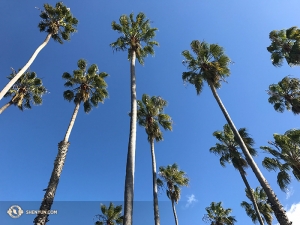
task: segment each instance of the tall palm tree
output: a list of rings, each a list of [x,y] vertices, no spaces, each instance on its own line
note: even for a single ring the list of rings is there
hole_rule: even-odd
[[[174,217],[175,221],[175,225],[178,225],[178,220],[175,207],[175,203],[177,204],[180,198],[181,189],[180,188],[184,186],[188,186],[189,182],[189,180],[187,177],[186,173],[183,171],[179,170],[178,166],[175,162],[173,165],[168,165],[167,167],[163,167],[163,166],[159,167],[159,175],[161,179],[157,178],[157,183],[160,188],[164,187],[164,183],[167,185],[165,185],[167,197],[171,200]]]
[[[260,224],[265,225],[259,211],[256,200],[252,192],[246,176],[245,168],[249,167],[247,161],[243,158],[242,154],[238,150],[239,146],[237,142],[234,137],[234,135],[231,129],[227,123],[223,127],[223,131],[216,131],[212,134],[222,143],[216,143],[215,147],[210,148],[210,152],[214,153],[222,157],[220,159],[220,163],[224,168],[226,163],[232,163],[234,167],[238,170],[247,189],[249,193],[250,199],[253,203],[256,215]],[[253,148],[254,140],[250,137],[245,128],[239,129],[239,133],[242,138],[248,149],[250,154],[253,156],[257,155],[257,151]]]
[[[290,28],[285,30],[285,29],[277,31],[278,30],[274,30],[270,32],[269,37],[271,41],[271,45],[266,49],[271,53],[271,57],[272,63],[273,65],[278,67],[282,66],[283,61],[285,58],[287,62],[290,66],[299,65],[300,65],[300,29],[299,29],[295,26],[294,26]]]
[[[154,96],[150,98],[147,94],[143,94],[142,101],[138,100],[137,103],[138,107],[137,114],[138,122],[141,126],[145,127],[145,130],[148,136],[148,140],[150,144],[152,163],[153,185],[153,191],[154,213],[154,217],[155,225],[160,225],[159,212],[157,192],[157,182],[156,161],[154,147],[154,139],[157,142],[163,140],[163,134],[160,129],[160,125],[166,130],[172,130],[172,121],[169,115],[163,113],[163,110],[167,103],[166,101],[159,97]]]
[[[99,73],[98,67],[96,64],[92,64],[87,70],[87,65],[86,60],[80,59],[77,64],[79,68],[73,72],[73,77],[67,72],[63,73],[62,77],[67,80],[64,85],[67,87],[72,87],[76,86],[76,88],[69,90],[64,91],[63,95],[66,100],[70,101],[74,100],[75,108],[70,122],[66,133],[64,138],[58,145],[58,153],[55,160],[53,169],[48,186],[45,191],[46,191],[42,202],[40,208],[41,212],[45,211],[50,210],[52,205],[57,188],[60,177],[66,157],[69,145],[69,138],[70,134],[75,122],[79,108],[82,102],[86,113],[90,112],[93,106],[96,107],[99,102],[103,103],[105,98],[108,97],[108,93],[106,89],[107,85],[104,79],[108,74],[104,72]],[[35,219],[34,222],[35,225],[44,225],[48,220],[48,214],[38,214]]]
[[[97,220],[99,221],[95,222],[95,225],[111,225],[122,224],[123,222],[123,216],[121,216],[122,210],[122,205],[121,205],[114,207],[113,203],[111,201],[110,204],[108,208],[104,205],[102,203],[100,209],[101,209],[102,215],[97,215],[95,216],[99,219]]]
[[[235,225],[233,224],[237,221],[236,220],[234,216],[229,216],[232,211],[232,209],[228,208],[229,209],[224,209],[222,206],[222,202],[215,203],[217,202],[212,202],[209,207],[204,208],[207,212],[207,214],[203,217],[203,221],[208,222],[210,222],[210,225]]]
[[[265,157],[262,163],[265,168],[269,170],[273,170],[276,171],[277,169],[280,171],[277,176],[277,182],[280,186],[281,190],[286,191],[288,190],[287,186],[291,183],[291,177],[288,172],[291,170],[295,178],[300,182],[300,130],[293,129],[286,131],[284,135],[276,134],[273,135],[275,142],[270,141],[268,142],[272,147],[267,146],[259,147],[273,156],[273,158]]]
[[[226,120],[233,132],[238,142],[247,162],[253,171],[267,195],[272,205],[273,210],[279,223],[282,225],[289,225],[291,224],[283,208],[278,199],[251,156],[244,142],[238,132],[226,109],[217,93],[216,88],[220,88],[221,84],[221,81],[224,81],[226,77],[230,75],[230,71],[228,67],[230,60],[224,53],[223,48],[215,44],[210,44],[196,40],[191,42],[192,51],[197,55],[195,59],[188,50],[183,51],[182,54],[185,58],[183,62],[187,67],[189,71],[187,72],[183,72],[182,76],[183,80],[195,85],[197,94],[201,93],[205,81],[207,82]]]
[[[0,101],[3,97],[9,90],[13,85],[22,75],[29,67],[33,62],[38,54],[48,43],[51,37],[56,41],[63,45],[63,40],[69,40],[72,33],[76,32],[75,28],[79,21],[71,15],[70,8],[68,8],[61,2],[57,2],[54,8],[48,4],[44,4],[44,10],[40,13],[41,20],[38,26],[41,32],[45,31],[48,33],[43,43],[38,47],[25,65],[3,89],[0,93]]]
[[[124,201],[124,225],[132,225],[133,207],[134,185],[135,156],[136,142],[136,131],[137,111],[136,88],[135,62],[137,57],[140,64],[144,65],[144,58],[149,54],[153,55],[154,53],[153,47],[159,43],[151,40],[154,38],[157,28],[151,28],[149,19],[146,19],[145,14],[141,13],[137,14],[135,22],[133,12],[128,16],[123,14],[119,19],[120,25],[113,21],[111,25],[113,30],[114,30],[123,35],[114,42],[109,45],[116,51],[124,50],[128,50],[128,60],[130,60],[130,77],[131,75],[130,84],[131,94],[130,129],[128,149],[127,157],[125,182]]]
[[[254,196],[256,202],[259,209],[260,214],[260,217],[263,216],[264,220],[268,225],[272,225],[272,220],[273,220],[272,216],[273,212],[269,203],[268,202],[267,197],[264,191],[261,187],[257,187],[255,190],[251,189],[250,190],[246,188],[245,190],[247,198],[252,201],[252,197],[250,196]],[[246,213],[252,220],[255,224],[259,219],[258,214],[254,208],[253,204],[243,201],[240,205],[245,209]]]
[[[42,103],[42,95],[46,93],[47,91],[45,87],[43,86],[41,78],[37,78],[36,72],[32,72],[26,71],[9,90],[5,95],[4,97],[11,97],[11,100],[1,108],[0,109],[0,114],[10,106],[13,105],[17,106],[22,112],[24,107],[30,109],[31,107],[31,102],[35,105],[41,105]],[[16,74],[14,70],[13,73],[7,78],[10,79],[10,80],[14,78]]]
[[[291,78],[287,76],[286,76],[277,84],[273,84],[269,86],[268,94],[270,95],[269,100],[268,98],[269,103],[273,104],[274,105],[274,109],[279,112],[283,112],[285,108],[290,111],[290,110],[295,114],[300,114],[300,79],[296,78]]]

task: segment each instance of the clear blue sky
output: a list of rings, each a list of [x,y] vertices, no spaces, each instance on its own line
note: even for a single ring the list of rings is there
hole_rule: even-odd
[[[280,190],[276,182],[276,173],[266,171],[260,164],[266,155],[258,148],[273,139],[273,133],[281,134],[292,128],[299,128],[299,116],[294,116],[291,112],[277,113],[268,102],[267,87],[288,75],[299,77],[300,68],[290,68],[286,63],[279,69],[272,65],[266,48],[270,43],[268,35],[271,30],[298,26],[300,4],[297,0],[283,1],[227,1],[215,0],[198,1],[192,0],[178,1],[132,1],[104,0],[74,1],[63,1],[79,21],[78,32],[71,37],[71,41],[61,45],[52,40],[40,53],[30,68],[37,73],[50,93],[44,96],[43,105],[21,112],[15,105],[8,108],[0,117],[0,160],[0,211],[0,224],[30,224],[35,216],[25,215],[18,219],[12,219],[5,213],[11,204],[17,204],[26,209],[38,209],[48,183],[57,151],[57,144],[63,139],[75,105],[63,100],[64,81],[61,77],[64,72],[71,72],[77,68],[76,62],[83,57],[90,64],[96,63],[100,70],[108,73],[107,83],[110,98],[86,115],[81,107],[70,137],[70,147],[52,208],[60,210],[58,215],[49,217],[49,224],[93,224],[93,216],[100,213],[99,204],[111,201],[122,204],[124,190],[125,170],[129,130],[130,90],[129,81],[129,63],[126,52],[113,52],[109,45],[120,35],[111,29],[111,21],[117,21],[122,14],[144,12],[152,22],[151,26],[159,28],[155,39],[161,44],[155,50],[155,57],[146,57],[144,66],[136,65],[138,100],[144,94],[160,96],[170,103],[165,110],[174,120],[173,131],[164,133],[164,141],[155,145],[157,166],[164,166],[175,163],[190,176],[190,187],[182,189],[182,198],[177,206],[179,224],[205,224],[202,220],[206,208],[213,201],[222,201],[225,208],[231,208],[239,224],[253,224],[240,205],[241,201],[246,200],[243,183],[238,172],[229,164],[225,169],[220,166],[218,157],[208,151],[217,142],[211,133],[221,129],[226,122],[209,88],[205,86],[200,96],[196,96],[195,88],[190,85],[184,86],[180,75],[186,70],[182,63],[181,51],[188,49],[191,41],[197,39],[223,46],[227,55],[235,62],[231,67],[231,75],[218,91],[237,128],[246,127],[254,139],[259,153],[255,160],[283,205],[288,211],[293,204],[300,204],[300,183],[293,178],[290,197]],[[38,7],[42,8],[44,1],[13,1],[3,0],[0,9],[0,46],[0,89],[9,81],[6,77],[11,73],[10,66],[17,70],[25,64],[33,52],[45,39],[47,33],[40,33],[37,26],[40,21]],[[150,148],[144,129],[138,126],[137,135],[135,187],[134,224],[153,224],[151,162]],[[162,192],[159,197],[161,224],[174,224],[170,200]],[[259,184],[249,168],[247,178],[254,189]],[[197,201],[187,206],[187,200],[193,194]],[[10,100],[2,99],[1,106]],[[46,2],[53,5],[57,2],[51,0]]]

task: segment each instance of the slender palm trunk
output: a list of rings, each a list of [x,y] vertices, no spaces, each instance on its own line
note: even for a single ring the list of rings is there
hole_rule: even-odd
[[[21,70],[17,73],[13,79],[9,81],[9,82],[3,89],[0,93],[0,101],[4,96],[14,84],[23,74],[29,67],[33,62],[40,51],[46,46],[50,39],[52,34],[48,34],[46,38],[42,44],[37,48],[29,60]]]
[[[238,169],[243,180],[248,191],[250,195],[251,200],[252,202],[257,215],[258,220],[260,224],[260,225],[264,225],[264,223],[259,210],[258,207],[257,203],[251,188],[247,180],[245,175],[245,171],[241,168],[238,168]]]
[[[10,101],[2,107],[0,109],[0,113],[1,115],[3,111],[7,109],[7,108],[13,104],[13,103],[14,102]]]
[[[58,145],[58,153],[55,160],[54,165],[54,166],[44,197],[40,207],[40,212],[36,217],[34,220],[34,224],[37,225],[44,225],[49,221],[47,212],[50,210],[54,200],[55,195],[59,181],[65,161],[68,149],[68,148],[70,144],[68,141],[71,131],[74,125],[77,114],[79,109],[80,103],[77,103],[74,110],[71,120],[63,141],[61,141]]]
[[[131,74],[131,108],[130,129],[130,133],[129,138],[127,158],[126,169],[125,185],[124,198],[124,216],[123,225],[132,225],[133,209],[134,187],[134,182],[135,160],[136,138],[136,130],[137,112],[136,89],[136,85],[135,66],[136,54],[133,50],[131,58],[130,70]]]
[[[158,202],[157,179],[156,165],[156,161],[154,147],[154,140],[152,137],[151,141],[150,146],[151,144],[151,149],[152,165],[153,183],[153,191],[154,209],[154,215],[155,225],[160,225],[159,211]]]
[[[175,221],[175,225],[178,225],[178,221],[175,207],[174,200],[171,200],[172,204],[172,207]]]
[[[282,225],[291,225],[291,223],[288,218],[282,206],[274,192],[271,188],[268,182],[264,177],[254,161],[242,139],[237,130],[226,109],[218,95],[215,88],[211,82],[209,82],[209,85],[215,98],[227,121],[239,143],[240,146],[245,156],[246,160],[252,169],[258,180],[260,184],[264,190],[267,196],[278,222]]]

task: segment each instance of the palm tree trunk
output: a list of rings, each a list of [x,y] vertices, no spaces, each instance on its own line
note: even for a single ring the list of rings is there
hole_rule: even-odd
[[[126,168],[125,186],[124,197],[124,216],[123,225],[132,225],[133,209],[134,187],[134,182],[135,160],[136,138],[136,130],[137,112],[136,89],[136,85],[135,66],[136,54],[133,50],[131,58],[130,70],[131,76],[131,106],[130,129],[130,133],[129,137],[128,150]]]
[[[178,221],[175,207],[174,200],[171,200],[172,204],[172,207],[175,221],[175,225],[178,225]]]
[[[264,223],[259,210],[258,207],[257,203],[254,196],[250,186],[247,180],[245,175],[245,171],[241,168],[238,168],[238,169],[243,180],[248,191],[250,195],[251,199],[252,202],[257,215],[258,220],[260,224],[260,225],[264,225]]]
[[[50,39],[52,34],[48,34],[46,38],[42,44],[37,48],[29,60],[21,70],[17,73],[13,79],[9,81],[9,82],[3,89],[0,93],[0,101],[3,97],[9,90],[14,84],[23,74],[29,67],[33,62],[40,51],[46,46]]]
[[[7,108],[13,104],[13,103],[14,102],[10,101],[2,107],[0,109],[0,113],[1,115],[3,111],[7,109]]]
[[[49,221],[47,212],[50,210],[54,200],[55,195],[59,181],[65,161],[68,149],[68,148],[70,144],[68,141],[71,131],[74,125],[77,114],[79,109],[80,103],[77,103],[76,105],[70,122],[64,140],[59,143],[58,146],[58,153],[55,160],[54,165],[54,166],[44,197],[40,207],[40,212],[36,217],[34,220],[34,224],[37,225],[44,225]]]
[[[271,188],[268,182],[264,177],[251,156],[246,146],[238,132],[225,107],[222,102],[217,93],[215,88],[211,82],[208,82],[208,83],[215,98],[227,121],[239,143],[240,146],[245,156],[246,160],[252,169],[258,180],[260,184],[264,190],[267,196],[278,222],[282,225],[291,225],[291,223],[288,218],[282,206],[274,192]]]
[[[154,215],[155,225],[160,225],[159,211],[158,202],[157,185],[157,178],[156,165],[156,161],[154,147],[154,140],[152,137],[151,142],[151,149],[152,165],[153,183],[153,191],[154,209]]]

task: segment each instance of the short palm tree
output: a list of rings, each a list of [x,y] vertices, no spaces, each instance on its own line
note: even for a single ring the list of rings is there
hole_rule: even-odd
[[[277,182],[280,188],[284,191],[288,190],[287,186],[291,183],[291,177],[288,172],[291,170],[295,178],[300,182],[300,130],[293,129],[286,131],[284,135],[276,134],[273,135],[275,142],[269,141],[268,143],[273,147],[266,146],[260,147],[265,151],[273,156],[273,158],[265,157],[262,163],[265,168],[269,170],[280,171],[277,176]]]
[[[261,187],[257,187],[255,190],[251,189],[250,188],[250,192],[247,188],[245,190],[247,198],[252,201],[252,197],[250,196],[254,196],[256,202],[260,213],[260,217],[263,217],[266,224],[271,225],[272,225],[272,220],[273,220],[272,216],[273,212],[269,203],[268,202],[267,197],[264,191]],[[255,209],[254,208],[253,204],[243,201],[240,205],[245,209],[246,213],[252,220],[255,223],[259,221],[259,217],[258,217]]]
[[[215,44],[210,44],[196,40],[191,42],[191,48],[196,56],[195,58],[188,50],[183,51],[182,54],[185,58],[183,64],[187,66],[188,72],[183,72],[182,76],[183,80],[192,84],[195,86],[197,94],[200,94],[203,88],[204,82],[207,82],[226,120],[233,132],[238,142],[247,162],[252,169],[258,180],[265,191],[271,203],[277,219],[279,223],[289,225],[290,223],[288,218],[281,204],[277,198],[274,192],[254,161],[244,142],[230,117],[215,88],[220,88],[221,82],[226,80],[224,79],[230,75],[229,64],[230,60],[224,53],[223,48]]]
[[[222,202],[217,202],[219,203],[213,202],[212,202],[209,207],[204,208],[207,212],[207,214],[203,217],[203,221],[211,223],[209,224],[212,225],[235,225],[233,224],[237,221],[236,220],[234,216],[230,216],[230,214],[232,211],[232,209],[228,208],[229,209],[224,209],[222,206]]]
[[[71,15],[70,8],[68,8],[61,2],[57,2],[54,8],[48,4],[44,4],[44,10],[40,13],[41,20],[38,26],[41,32],[46,32],[48,33],[44,41],[35,51],[29,60],[25,65],[3,89],[0,93],[0,101],[3,97],[9,90],[13,85],[31,65],[40,51],[47,45],[51,37],[56,41],[63,45],[63,40],[69,40],[72,33],[76,32],[75,28],[79,21]]]
[[[95,222],[95,225],[111,225],[122,224],[123,222],[123,216],[121,216],[122,210],[122,205],[121,205],[114,207],[114,205],[111,201],[110,204],[108,208],[104,205],[102,203],[100,209],[101,209],[102,215],[96,215],[96,216],[98,219],[99,220]]]
[[[87,70],[87,64],[85,60],[81,59],[77,62],[78,69],[73,72],[73,76],[66,72],[61,76],[68,81],[64,85],[67,87],[72,87],[76,86],[77,87],[71,90],[64,91],[63,95],[66,100],[70,101],[74,100],[75,108],[70,122],[66,133],[64,138],[58,145],[58,153],[55,160],[53,169],[48,186],[47,188],[42,202],[40,208],[41,211],[46,211],[51,209],[58,184],[66,157],[69,145],[70,145],[69,140],[70,134],[74,125],[79,109],[81,103],[83,103],[84,109],[86,113],[90,112],[93,106],[96,107],[100,101],[103,103],[105,98],[108,97],[108,93],[106,89],[107,85],[104,79],[109,74],[102,72],[100,74],[96,64],[92,64]],[[48,219],[48,214],[38,214],[35,219],[34,222],[35,225],[43,225],[47,223]]]
[[[220,163],[224,168],[226,163],[232,163],[234,167],[238,170],[246,187],[250,195],[250,199],[253,203],[256,215],[260,224],[261,225],[265,225],[260,214],[255,197],[251,191],[251,188],[246,177],[246,173],[245,170],[248,166],[247,161],[243,158],[242,154],[238,150],[239,146],[237,142],[234,137],[234,135],[231,129],[227,123],[223,127],[223,131],[216,131],[212,134],[221,142],[217,143],[215,147],[210,148],[210,152],[214,153],[222,157],[220,159]],[[247,132],[246,128],[239,129],[239,133],[247,147],[251,155],[253,156],[257,155],[257,151],[253,147],[254,141]]]
[[[300,65],[300,29],[299,29],[295,26],[288,29],[279,30],[279,31],[275,30],[271,31],[269,35],[270,41],[271,39],[271,45],[266,49],[271,53],[271,57],[272,63],[273,65],[278,67],[282,65],[284,59],[286,59],[287,63],[291,66],[298,65]]]
[[[45,87],[43,86],[41,78],[37,78],[36,72],[32,72],[26,71],[9,90],[5,95],[4,97],[11,97],[11,100],[1,108],[0,109],[0,114],[10,106],[13,105],[17,106],[19,109],[23,111],[23,108],[31,109],[31,102],[35,105],[41,105],[42,103],[42,95],[46,93],[47,91]],[[10,79],[10,80],[14,78],[16,73],[13,70],[13,73],[7,78]]]
[[[270,95],[269,100],[268,98],[269,103],[273,104],[275,110],[279,112],[283,112],[285,108],[290,111],[290,110],[295,114],[300,114],[300,79],[296,78],[291,78],[287,76],[286,76],[277,84],[273,84],[269,86],[268,94]]]
[[[159,174],[160,178],[157,179],[157,183],[159,187],[163,188],[165,183],[167,185],[165,185],[167,197],[171,200],[174,217],[175,221],[175,225],[178,225],[178,220],[175,207],[175,203],[177,204],[180,198],[181,189],[180,188],[184,186],[188,186],[189,182],[189,180],[185,172],[180,170],[179,170],[178,166],[175,162],[173,165],[168,165],[167,167],[163,167],[163,166],[159,167]]]
[[[111,25],[113,30],[114,30],[123,35],[114,42],[109,45],[116,51],[128,51],[128,60],[130,60],[130,74],[131,78],[130,80],[131,94],[130,129],[128,149],[127,157],[125,182],[124,201],[124,225],[132,225],[133,207],[134,181],[135,160],[136,138],[137,105],[136,96],[136,85],[135,62],[137,57],[140,64],[144,65],[144,58],[149,54],[153,55],[154,53],[153,47],[158,44],[157,42],[152,40],[155,36],[155,32],[158,28],[151,28],[149,19],[146,19],[145,14],[141,13],[137,14],[135,22],[133,12],[128,16],[123,14],[119,19],[120,25],[113,21]]]
[[[153,191],[154,213],[154,217],[155,225],[160,225],[159,212],[157,192],[157,182],[156,161],[154,147],[154,139],[157,142],[163,140],[163,134],[160,129],[160,125],[166,130],[172,130],[172,121],[169,115],[163,113],[163,109],[168,103],[160,97],[154,96],[150,98],[147,94],[143,94],[142,99],[137,101],[138,108],[137,113],[138,122],[141,126],[145,127],[145,130],[148,136],[148,140],[150,144],[152,163],[153,185]]]

